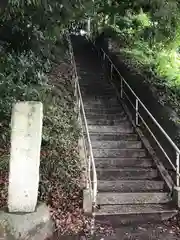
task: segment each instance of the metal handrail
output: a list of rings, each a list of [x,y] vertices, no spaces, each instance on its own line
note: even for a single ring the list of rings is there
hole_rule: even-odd
[[[92,147],[87,121],[83,102],[80,88],[77,71],[76,64],[75,62],[73,49],[71,41],[69,36],[68,34],[69,45],[70,49],[71,59],[73,65],[75,77],[75,94],[77,99],[78,107],[79,114],[81,110],[82,112],[82,117],[84,122],[85,130],[87,136],[87,140],[89,149],[88,163],[88,169],[89,183],[88,188],[90,187],[91,192],[92,196],[92,214],[96,213],[95,212],[96,207],[97,191],[97,176],[95,164]],[[92,167],[92,172],[93,178],[91,182],[91,165]]]
[[[139,117],[156,142],[174,170],[176,171],[176,186],[179,187],[180,185],[180,162],[179,164],[180,158],[180,150],[177,146],[169,136],[166,132],[160,125],[154,117],[135,93],[130,86],[122,76],[121,74],[111,59],[107,54],[101,47],[100,49],[103,54],[103,60],[107,59],[110,63],[111,64],[110,69],[110,77],[111,79],[110,80],[112,81],[112,75],[113,69],[117,72],[120,77],[121,81],[120,96],[122,99],[124,94],[125,96],[130,103],[132,105],[136,112],[136,118],[135,122],[138,127],[139,124]],[[139,112],[139,108],[140,106],[142,107],[162,133],[174,149],[176,153],[176,165],[173,164],[170,158],[160,143],[152,132],[143,118],[140,114]],[[129,98],[125,92],[123,87],[124,83],[130,91],[132,93],[136,100],[136,104],[134,105]]]

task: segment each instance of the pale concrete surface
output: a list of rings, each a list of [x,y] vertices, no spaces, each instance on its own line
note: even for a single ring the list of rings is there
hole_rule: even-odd
[[[11,127],[12,131],[11,136],[11,145],[10,168],[9,178],[8,201],[8,208],[10,212],[34,212],[37,202],[39,179],[40,151],[42,134],[43,107],[41,102],[19,102],[14,105],[12,112],[12,118]]]
[[[51,218],[49,208],[44,204],[40,204],[42,205],[39,205],[34,213],[17,214],[13,213],[0,212],[0,240],[43,240],[52,235],[54,230],[53,225]]]
[[[118,229],[115,229],[115,240],[178,240],[180,239],[180,235],[178,236],[171,227],[168,227],[162,224],[143,224],[145,225],[134,226],[122,227]]]
[[[83,192],[83,209],[86,215],[87,214],[91,214],[92,212],[92,198],[90,189],[84,189]]]
[[[111,235],[108,236],[108,231],[105,230],[103,234],[103,232],[99,234],[97,233],[95,237],[91,239],[98,240],[180,240],[180,231],[178,235],[178,233],[177,229],[173,228],[173,226],[167,226],[162,223],[153,223],[155,224],[150,223],[146,223],[146,224],[133,225],[123,226],[120,227],[115,229],[111,229]],[[83,236],[81,240],[86,240]]]
[[[89,183],[88,182],[88,177],[87,164],[86,160],[87,162],[84,146],[84,141],[82,137],[80,138],[79,139],[78,144],[79,154],[81,162],[81,167],[82,171],[81,176],[81,188],[83,189],[87,188]],[[82,125],[81,122],[82,121],[78,121],[80,122],[80,126]]]

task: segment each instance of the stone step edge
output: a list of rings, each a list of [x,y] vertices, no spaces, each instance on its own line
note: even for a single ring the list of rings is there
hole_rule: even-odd
[[[165,184],[164,181],[160,180],[141,180],[143,179],[137,180],[111,180],[99,180],[98,178],[98,192],[109,192],[109,190],[106,190],[109,186],[113,192],[121,193],[126,192],[126,193],[139,192],[147,192],[158,191],[162,192],[164,188]],[[134,188],[130,189],[134,191],[125,191],[124,189],[128,187],[129,186],[137,185],[138,183],[138,185],[137,189],[141,188],[141,190],[134,190],[132,189]],[[142,187],[143,185],[144,189],[142,191]],[[115,191],[113,191],[114,189],[115,187]],[[116,188],[121,187],[118,189]],[[156,188],[154,187],[155,185],[156,187]]]
[[[107,215],[111,216],[122,215],[141,214],[146,214],[165,213],[169,213],[174,212],[175,214],[178,213],[178,210],[169,206],[168,204],[129,204],[125,205],[115,205],[101,206],[99,210],[96,211],[96,215],[99,216]]]
[[[153,170],[158,171],[156,167],[126,167],[122,168],[117,168],[119,169],[115,168],[106,169],[102,168],[96,168],[96,171],[101,171],[106,172],[110,171],[113,172],[114,170],[114,172],[118,171],[116,172],[125,171],[135,171],[139,170],[143,171],[142,170],[146,171],[149,170]]]
[[[101,136],[99,137],[103,136],[112,137],[112,133],[114,137],[117,137],[118,136],[126,138],[127,136],[127,138],[131,138],[131,137],[139,140],[138,136],[134,133],[124,133],[120,132],[118,133],[106,132],[92,132],[91,131],[90,136],[95,136],[93,137],[97,136]],[[134,139],[129,139],[126,141],[132,141],[130,140],[134,141]],[[97,140],[100,141],[102,140]],[[115,141],[117,141],[116,139]]]
[[[130,161],[135,160],[140,161],[138,160],[144,161],[148,160],[149,161],[153,161],[152,158],[150,158],[146,157],[148,158],[143,157],[145,158],[141,157],[143,158],[139,157],[141,158],[137,157],[96,157],[93,159],[102,160],[100,161],[104,160],[107,161],[105,160],[110,160],[115,161],[119,159],[120,161],[125,160],[123,161],[128,161],[129,160]]]
[[[103,206],[110,205],[121,205],[128,204],[132,205],[141,204],[166,204],[171,202],[172,200],[171,196],[170,196],[169,192],[160,192],[156,191],[154,192],[138,192],[134,193],[134,192],[127,193],[121,192],[123,193],[115,192],[99,192],[97,196],[97,203],[99,203],[99,205],[105,205]]]
[[[100,164],[100,163],[103,164],[103,162],[106,166],[107,162],[112,164],[113,166],[114,162],[118,164],[119,161],[119,164],[123,166],[122,164],[128,162],[135,162],[133,163],[139,162],[141,164],[144,162],[152,163],[147,166],[144,166],[144,168],[146,168],[150,166],[154,167],[156,166],[151,158],[132,157],[103,157],[105,158],[101,157],[94,157],[95,163]],[[128,166],[131,168],[135,167],[134,166],[133,164],[132,166]],[[138,165],[137,167],[139,167]]]
[[[143,148],[98,148],[100,147],[97,148],[93,147],[93,150],[102,150],[103,149],[111,151],[118,151],[116,150],[121,151],[134,151],[137,152],[135,151],[140,152],[147,152],[147,150]]]
[[[88,116],[89,115],[98,116],[98,117],[103,115],[106,116],[116,116],[116,120],[118,116],[119,117],[122,117],[122,115],[126,116],[127,118],[127,116],[124,111],[121,112],[117,114],[118,113],[107,113],[109,112],[105,113],[107,112],[95,113],[91,111],[87,112],[86,108],[85,110],[85,114]]]

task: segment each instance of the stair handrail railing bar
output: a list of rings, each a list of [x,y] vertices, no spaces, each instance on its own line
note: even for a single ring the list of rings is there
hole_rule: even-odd
[[[89,156],[87,156],[88,162],[88,174],[90,183],[90,187],[92,198],[92,214],[94,215],[96,207],[97,191],[97,175],[95,163],[93,153],[91,141],[89,132],[88,127],[88,125],[85,112],[80,88],[76,65],[74,57],[74,53],[72,45],[70,38],[69,34],[68,37],[69,45],[70,49],[71,59],[73,66],[75,77],[75,88],[77,100],[78,103],[80,108],[78,109],[79,113],[81,108],[85,129],[87,137],[87,139],[89,150]],[[92,171],[93,179],[91,182],[91,175],[90,170],[91,172],[91,167],[92,165]],[[91,183],[92,181],[92,185]]]
[[[132,93],[136,100],[136,105],[134,106],[134,104],[129,100],[131,99],[127,98],[131,105],[133,105],[136,111],[136,118],[135,122],[137,126],[138,124],[138,115],[142,121],[157,143],[161,150],[165,155],[165,156],[175,171],[176,173],[176,186],[179,187],[180,185],[180,162],[179,164],[180,158],[180,150],[177,146],[165,131],[160,125],[154,117],[146,107],[133,90],[123,77],[111,59],[107,54],[101,47],[100,49],[103,54],[103,60],[107,59],[110,62],[111,66],[111,71],[113,71],[113,67],[120,77],[121,81],[121,87],[120,91],[121,91],[120,97],[122,98],[124,92],[127,97],[127,95],[124,90],[123,85],[124,83],[130,91]],[[152,132],[151,130],[145,122],[143,118],[140,114],[139,111],[139,107],[140,105],[146,112],[152,120],[169,142],[174,149],[176,153],[176,166],[173,164],[168,155],[160,143]],[[111,81],[112,79],[112,72],[111,74]]]

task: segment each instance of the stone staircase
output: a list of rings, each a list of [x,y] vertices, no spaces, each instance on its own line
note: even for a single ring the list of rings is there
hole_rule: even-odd
[[[97,195],[98,208],[96,214],[96,219],[105,223],[119,224],[123,224],[135,222],[140,222],[157,221],[170,218],[178,212],[171,204],[172,200],[170,191],[166,185],[164,180],[159,173],[157,168],[153,160],[144,146],[141,140],[129,119],[121,103],[116,96],[116,92],[103,73],[103,69],[99,61],[95,52],[93,52],[89,46],[85,44],[81,49],[75,49],[75,57],[79,78],[80,85],[90,134],[97,172],[98,180],[98,197]]]

